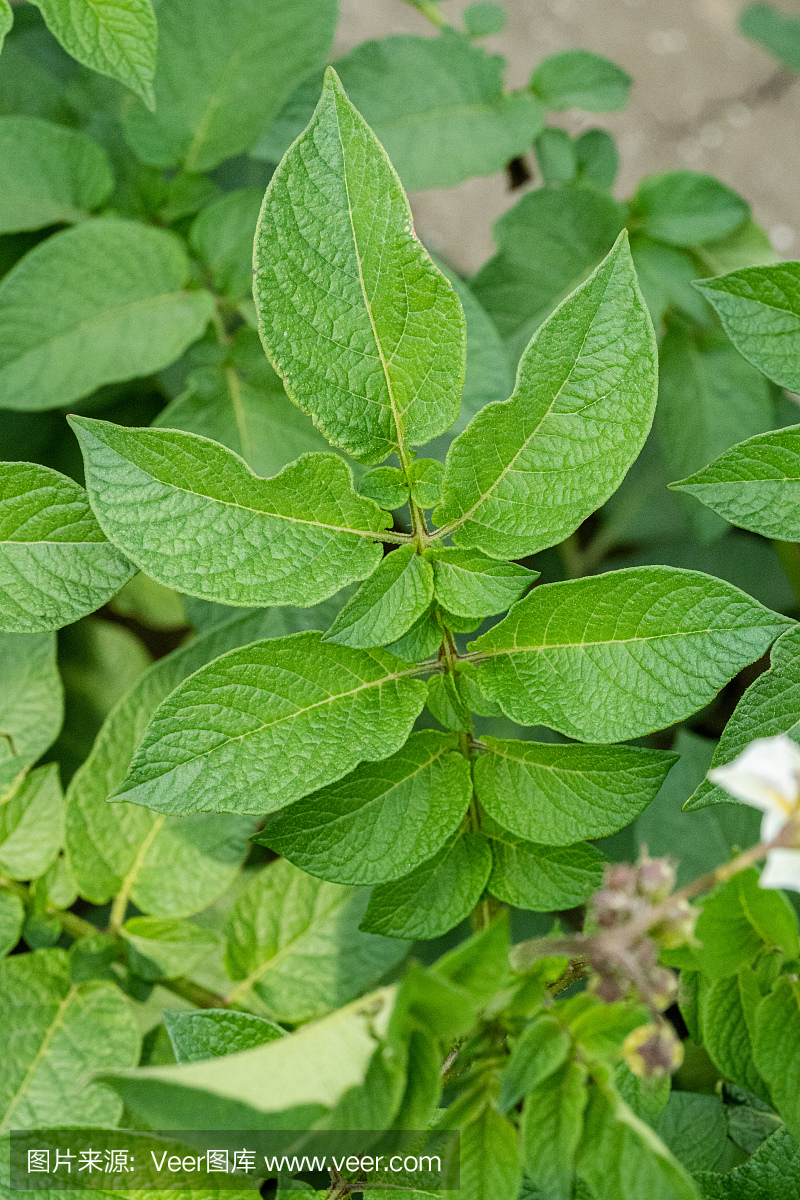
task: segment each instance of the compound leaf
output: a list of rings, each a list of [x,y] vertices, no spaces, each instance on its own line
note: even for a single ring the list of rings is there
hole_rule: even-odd
[[[158,35],[157,23],[151,0],[33,0],[42,13],[48,27],[67,52],[85,66],[118,81],[131,90],[151,109],[155,104],[153,85]]]
[[[122,1103],[104,1087],[90,1080],[92,1072],[133,1067],[139,1058],[140,1035],[128,1000],[114,984],[104,982],[70,983],[68,955],[62,950],[39,950],[29,954],[12,956],[0,962],[0,1018],[4,1029],[14,1031],[7,1045],[0,1087],[0,1133],[13,1129],[65,1125],[115,1125],[122,1113]]]
[[[380,646],[396,641],[408,632],[427,610],[433,598],[433,569],[430,563],[419,555],[414,545],[406,545],[383,557],[371,576],[345,605],[324,637],[325,641],[360,648]]]
[[[406,944],[360,931],[359,926],[368,898],[368,892],[316,880],[283,859],[268,865],[253,879],[234,905],[227,927],[226,965],[232,978],[239,981],[228,999],[245,1004],[253,992],[263,1013],[274,1020],[296,1022],[314,1019],[359,995],[406,955]]]
[[[222,1009],[208,1009],[199,1011],[166,1010],[162,1016],[178,1063],[202,1061],[223,1056],[262,1045],[284,1036],[284,1030],[265,1018],[253,1014]]]
[[[716,311],[728,336],[743,356],[776,383],[795,391],[800,389],[800,262],[786,262],[746,268],[715,278],[699,282],[695,285]]]
[[[180,166],[193,173],[212,169],[225,159],[252,148],[264,126],[277,112],[292,88],[325,57],[333,35],[337,12],[336,0],[294,0],[290,5],[278,0],[239,0],[232,6],[216,2],[197,3],[193,0],[163,0],[159,5],[159,50],[154,82],[155,112],[148,112],[144,104],[133,104],[124,115],[125,136],[139,158],[150,165],[167,168]]]
[[[329,69],[323,93],[310,125],[284,158],[267,189],[256,236],[254,293],[263,343],[293,400],[308,413],[330,441],[367,463],[380,462],[396,449],[406,456],[406,445],[424,443],[451,426],[458,413],[465,368],[464,315],[457,297],[415,237],[408,200],[382,146],[349,101],[335,73]]]
[[[49,225],[79,221],[108,198],[114,186],[110,163],[104,149],[87,134],[33,116],[5,115],[0,118],[0,233],[42,228]]]
[[[401,877],[429,859],[458,827],[470,802],[472,791],[469,763],[457,750],[458,738],[453,734],[425,730],[413,733],[400,751],[379,763],[362,764],[342,780],[299,801],[276,816],[254,840],[273,849],[312,875],[342,884],[375,884]]]
[[[679,721],[705,705],[743,666],[761,656],[790,620],[765,608],[728,583],[700,573],[664,567],[639,567],[535,588],[502,622],[472,643],[475,679],[488,698],[497,702],[511,719],[527,725],[544,724],[574,738],[594,742],[629,739]]]
[[[381,560],[381,548],[375,541],[390,520],[375,504],[355,494],[349,467],[335,454],[305,454],[269,481],[255,476],[238,454],[197,435],[165,429],[131,429],[81,416],[69,418],[83,449],[90,500],[103,530],[143,571],[163,584],[202,598],[236,606],[282,604],[313,605],[355,580],[370,575]],[[192,547],[189,553],[178,552],[181,546]]]
[[[205,908],[231,884],[247,852],[247,837],[253,826],[252,819],[206,812],[186,817],[162,816],[136,804],[109,805],[106,801],[124,779],[151,716],[161,702],[189,675],[233,648],[250,643],[255,638],[284,635],[326,615],[324,610],[276,610],[237,615],[155,663],[109,713],[86,760],[74,775],[67,791],[67,843],[71,865],[82,896],[96,904],[104,904],[125,887],[141,912],[164,917],[186,916]]]
[[[565,847],[583,839],[603,837],[624,827],[653,801],[677,757],[671,753],[632,747],[610,746],[598,747],[504,740],[485,736],[480,739],[487,750],[476,757],[474,764],[475,789],[479,800],[490,816],[506,829],[532,842]]]
[[[474,834],[461,832],[451,838],[433,858],[403,878],[374,887],[361,927],[372,932],[398,938],[433,938],[442,935],[466,918],[478,902],[489,877],[492,861],[490,849],[484,839]]]
[[[520,363],[515,391],[510,400],[482,409],[448,451],[442,502],[433,519],[450,531],[459,546],[479,549],[495,557],[524,557],[563,539],[616,490],[644,443],[652,421],[656,399],[655,334],[637,283],[625,235],[591,277],[555,311],[533,338]]]
[[[77,483],[56,471],[33,463],[4,463],[0,465],[0,628],[7,632],[29,633],[49,631],[70,623],[103,606],[131,577],[135,569],[106,539],[91,510],[86,493]]]
[[[382,650],[364,651],[322,643],[320,633],[311,632],[262,641],[223,655],[180,684],[155,712],[133,760],[129,774],[115,797],[173,814],[210,810],[261,814],[281,808],[311,791],[343,777],[359,762],[384,759],[403,745],[425,701],[426,685],[412,677],[418,671]]]
[[[34,411],[65,406],[102,385],[152,373],[167,366],[201,335],[213,311],[213,299],[205,290],[184,291],[189,275],[189,261],[178,238],[165,231],[117,217],[88,220],[42,241],[13,267],[0,284],[0,397],[2,407]]]
[[[760,534],[765,537],[792,542],[800,540],[800,425],[757,435],[725,451],[714,461],[681,481],[670,485],[673,489],[695,496],[711,509],[733,524]]]

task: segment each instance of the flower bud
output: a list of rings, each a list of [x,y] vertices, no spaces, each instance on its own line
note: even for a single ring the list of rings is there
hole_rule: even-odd
[[[636,889],[638,879],[636,869],[627,864],[615,864],[606,867],[604,883],[606,888],[613,891],[626,892],[633,896]]]
[[[613,1003],[624,999],[627,993],[626,985],[618,979],[608,976],[595,975],[590,978],[588,987],[591,991],[606,1003]]]
[[[633,1073],[642,1078],[662,1078],[669,1075],[679,1067],[683,1059],[683,1048],[672,1027],[665,1023],[651,1024],[638,1027],[629,1034],[622,1047],[623,1058]]]
[[[651,903],[658,903],[667,898],[674,887],[676,875],[674,865],[666,858],[651,858],[644,856],[640,861],[637,868],[639,889]]]
[[[676,976],[666,968],[656,966],[648,973],[648,983],[650,987],[650,996],[654,1004],[662,1011],[669,1007],[676,999],[678,991],[678,981]]]
[[[661,946],[667,949],[674,949],[693,941],[698,912],[684,899],[676,900],[668,916],[651,928],[650,934]]]

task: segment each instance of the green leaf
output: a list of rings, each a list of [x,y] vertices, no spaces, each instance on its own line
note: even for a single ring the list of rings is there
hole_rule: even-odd
[[[257,874],[234,905],[227,927],[226,965],[232,978],[239,981],[228,999],[246,1003],[254,992],[262,1012],[274,1020],[296,1022],[312,1019],[343,1004],[364,991],[407,954],[406,944],[362,932],[358,927],[367,903],[368,892],[316,880],[283,859],[276,861]]]
[[[613,137],[604,129],[588,129],[573,141],[578,165],[577,181],[610,191],[615,182],[619,167],[619,153]]]
[[[634,833],[636,842],[647,845],[651,856],[673,855],[678,861],[677,882],[680,887],[734,857],[741,850],[759,841],[760,813],[745,804],[718,804],[712,811],[691,814],[682,810],[682,806],[705,776],[716,749],[715,743],[680,728],[673,748],[680,756],[654,801],[637,820]]]
[[[330,452],[329,445],[307,415],[296,408],[288,399],[282,383],[266,359],[255,331],[243,327],[234,335],[229,359],[222,366],[213,366],[192,371],[187,380],[185,390],[162,411],[153,423],[157,427],[184,430],[221,443],[242,456],[255,474],[271,478],[305,452]]]
[[[214,1129],[221,1130],[308,1129],[351,1090],[362,1083],[391,1016],[394,1000],[393,989],[383,989],[293,1033],[231,1057],[213,1058],[199,1062],[143,1068],[102,1078],[123,1097],[127,1106],[154,1128]]]
[[[745,200],[715,177],[686,170],[644,177],[632,202],[632,217],[647,235],[672,245],[690,247],[720,239],[736,230],[750,215],[749,206]]]
[[[523,594],[539,573],[514,563],[499,562],[479,552],[447,547],[433,551],[432,558],[434,569],[434,589],[436,598],[449,612],[466,617],[481,617],[504,612]]]
[[[437,39],[403,35],[362,43],[334,65],[349,98],[385,148],[407,190],[454,186],[475,176],[486,176],[502,170],[509,159],[524,153],[543,124],[544,108],[532,95],[519,91],[504,93],[503,80],[504,61],[500,56],[490,55],[447,28]],[[300,86],[256,147],[253,154],[277,162],[306,125],[319,94],[319,76],[313,76]]]
[[[753,740],[784,733],[800,741],[800,629],[795,627],[786,631],[776,642],[771,652],[771,667],[755,680],[745,692],[724,729],[711,762],[710,766],[727,765]],[[686,809],[692,810],[727,802],[736,803],[725,790],[705,779],[687,802]]]
[[[755,1065],[769,1087],[774,1105],[795,1137],[800,1136],[800,1089],[797,1084],[800,1073],[800,986],[795,977],[780,976],[770,993],[759,1004],[755,1014],[753,1037],[753,1053]]]
[[[700,1025],[703,1046],[713,1063],[724,1077],[737,1083],[767,1103],[771,1101],[770,1093],[754,1062],[753,1039],[756,1006],[762,997],[749,963],[736,975],[714,980],[701,977],[698,990]],[[755,984],[755,997],[751,994]]]
[[[742,358],[723,335],[716,333],[697,336],[678,326],[668,329],[661,345],[659,371],[660,386],[656,422],[664,462],[671,478],[681,478],[691,474],[744,438],[767,431],[774,424],[774,403],[768,382]],[[708,541],[724,532],[726,525],[706,509],[687,501],[687,514],[699,540]]]
[[[294,0],[290,6],[277,0],[238,0],[234,8],[189,0],[162,0],[159,6],[159,51],[154,83],[155,111],[150,114],[142,103],[131,106],[124,115],[125,136],[140,160],[151,165],[165,168],[181,166],[188,171],[208,171],[225,159],[252,148],[262,128],[277,112],[291,89],[325,57],[333,35],[336,19],[336,0]]]
[[[759,434],[725,451],[717,459],[688,477],[670,485],[675,490],[694,496],[731,523],[770,538],[793,542],[800,539],[800,519],[797,514],[800,497],[800,424],[768,433]]]
[[[440,648],[443,638],[442,627],[432,609],[422,615],[401,638],[386,647],[390,652],[407,661],[416,663],[432,657]]]
[[[701,970],[712,978],[719,978],[732,974],[741,967],[752,963],[764,947],[781,947],[788,957],[797,957],[800,952],[796,915],[781,892],[760,888],[759,873],[754,867],[735,875],[719,890],[706,899],[696,925],[696,935],[703,949],[695,951],[695,957]]]
[[[626,106],[633,80],[624,70],[604,57],[585,50],[569,50],[548,56],[536,68],[531,79],[531,89],[549,109],[558,111],[575,108],[593,112],[616,111]]]
[[[281,604],[313,605],[355,580],[370,575],[381,562],[381,548],[375,541],[390,520],[374,503],[355,495],[350,468],[335,454],[305,454],[270,481],[255,476],[238,454],[196,435],[171,430],[131,429],[85,417],[69,418],[83,450],[90,501],[104,531],[143,570],[162,584],[203,598],[237,606]],[[181,540],[192,547],[191,555],[175,554]]]
[[[488,1095],[461,1125],[460,1141],[459,1188],[456,1194],[460,1200],[518,1200],[521,1170],[515,1129],[509,1120],[498,1112],[491,1102]],[[410,1200],[414,1200],[415,1195],[412,1191]],[[421,1196],[426,1200],[426,1193]]]
[[[0,872],[8,878],[19,880],[37,879],[51,866],[63,844],[64,834],[64,802],[57,763],[51,763],[32,771],[8,798],[0,800]]]
[[[18,896],[3,892],[0,896],[0,958],[5,957],[19,942],[25,917],[24,905]]]
[[[152,109],[155,105],[153,83],[156,61],[158,30],[151,0],[32,0],[42,13],[48,27],[69,54],[85,66],[118,81],[137,95]]]
[[[779,257],[773,248],[769,237],[765,230],[751,218],[746,221],[732,233],[717,241],[706,243],[694,250],[693,256],[703,263],[710,274],[720,275],[746,267],[766,265],[776,263]]]
[[[252,295],[252,258],[254,237],[263,195],[259,188],[243,188],[228,193],[204,208],[193,222],[189,236],[192,248],[211,272],[216,290],[236,301]]]
[[[693,1174],[701,1170],[714,1170],[727,1146],[727,1127],[726,1112],[718,1097],[673,1091],[656,1126],[657,1134],[684,1167]]]
[[[727,583],[699,573],[659,567],[641,567],[535,588],[502,622],[473,642],[476,681],[490,700],[496,700],[511,719],[527,725],[545,724],[571,737],[594,742],[628,739],[678,722],[707,703],[743,666],[761,656],[789,620],[767,609]]]
[[[457,750],[457,735],[426,730],[413,733],[401,750],[383,762],[363,764],[340,781],[299,801],[277,815],[254,840],[286,857],[303,870],[329,881],[345,884],[375,884],[401,877],[432,857],[460,823],[473,795],[468,761]]]
[[[321,98],[309,128],[291,148],[271,179],[262,210],[255,244],[255,297],[262,340],[292,399],[311,416],[329,440],[368,464],[383,461],[394,449],[407,456],[407,445],[421,444],[447,429],[457,417],[465,362],[464,316],[458,298],[415,237],[408,201],[383,148],[348,99],[334,72],[329,71]]]
[[[95,140],[79,130],[68,129],[37,117],[8,115],[0,117],[0,233],[39,228],[53,224],[78,222],[108,198],[115,184],[107,154]]]
[[[645,1079],[634,1074],[624,1062],[620,1062],[615,1065],[614,1076],[615,1086],[625,1102],[635,1115],[651,1126],[655,1126],[668,1100],[671,1088],[671,1080],[670,1076],[653,1079]]]
[[[535,142],[536,159],[545,185],[549,187],[559,187],[574,180],[578,169],[577,156],[573,142],[566,130],[547,126],[539,135]]]
[[[703,1174],[699,1178],[704,1200],[797,1200],[797,1181],[800,1170],[800,1148],[795,1138],[786,1130],[779,1130],[764,1142],[748,1160],[724,1175]]]
[[[571,1200],[575,1157],[581,1135],[584,1111],[587,1101],[587,1068],[582,1062],[569,1062],[540,1081],[525,1099],[520,1128],[521,1148],[525,1172],[547,1200]]]
[[[741,13],[739,19],[739,28],[745,36],[757,42],[784,65],[795,71],[800,70],[800,24],[797,17],[777,10],[773,5],[765,3],[754,3],[747,6]]]
[[[56,639],[53,633],[29,634],[0,634],[0,799],[4,796],[19,774],[37,760],[58,736],[63,720],[63,690],[56,662]]]
[[[487,406],[453,443],[448,454],[442,501],[433,518],[453,534],[457,546],[478,548],[495,557],[523,557],[562,540],[615,491],[642,446],[649,430],[656,402],[655,335],[638,286],[624,235],[589,280],[561,305],[535,335],[520,363],[515,391],[509,402]]]
[[[219,947],[218,939],[212,931],[181,919],[140,916],[129,919],[122,928],[130,968],[137,976],[150,981],[187,975]]]
[[[284,1031],[280,1027],[264,1018],[253,1014],[222,1009],[208,1009],[200,1011],[188,1012],[178,1010],[168,1010],[164,1012],[164,1022],[178,1063],[202,1061],[257,1047],[284,1036]]]
[[[631,242],[631,250],[639,284],[653,320],[658,328],[668,308],[676,308],[698,321],[706,324],[708,317],[708,308],[693,286],[697,273],[697,265],[688,253],[650,238],[642,234],[636,234]]]
[[[131,765],[130,772],[115,797],[169,813],[216,811],[263,813],[273,811],[347,774],[358,762],[384,759],[403,745],[424,702],[426,685],[412,678],[417,671],[381,649],[368,652],[321,643],[319,633],[313,632],[258,642],[217,658],[177,687],[156,710]],[[191,708],[195,724],[187,727],[186,712]]]
[[[560,1019],[568,1024],[573,1040],[578,1043],[583,1059],[618,1059],[622,1045],[629,1034],[647,1020],[647,1011],[642,1005],[624,1001],[607,1003],[590,994],[580,993],[571,999],[557,1002],[557,1010]]]
[[[599,747],[503,740],[485,736],[480,739],[487,749],[474,760],[475,793],[488,814],[512,833],[539,843],[566,846],[583,839],[605,836],[627,825],[651,803],[676,759],[672,754],[632,747],[605,746]]]
[[[159,916],[186,916],[205,908],[231,884],[247,851],[246,839],[253,826],[249,818],[212,814],[165,818],[138,805],[105,803],[128,773],[134,751],[159,703],[188,676],[218,656],[257,637],[281,635],[298,628],[304,618],[314,620],[318,611],[278,611],[239,615],[170,654],[153,665],[110,711],[89,755],[73,777],[67,792],[67,843],[72,866],[82,895],[96,904],[103,904],[125,888],[140,911]]]
[[[41,950],[0,961],[0,1020],[4,1029],[13,1032],[4,1055],[4,1068],[0,1083],[0,1133],[13,1129],[65,1125],[115,1125],[122,1113],[122,1104],[105,1087],[89,1080],[94,1072],[130,1067],[138,1061],[141,1037],[127,1000],[115,985],[103,982],[70,984],[68,955],[62,950]]]
[[[91,511],[85,491],[69,478],[49,468],[31,463],[0,463],[0,628],[8,632],[44,632],[70,623],[105,604],[133,574],[133,567],[105,538]]]
[[[556,847],[528,842],[495,826],[487,831],[492,851],[493,865],[487,887],[491,894],[515,907],[543,912],[568,909],[580,904],[602,885],[604,859],[600,852],[586,843]]]
[[[571,1043],[570,1035],[553,1015],[545,1013],[526,1026],[514,1044],[502,1077],[502,1085],[498,1103],[501,1110],[507,1112],[516,1105],[521,1098],[536,1088],[562,1065],[568,1054]]]
[[[491,853],[486,842],[475,834],[462,832],[451,838],[435,857],[401,879],[375,887],[362,922],[362,929],[396,938],[435,938],[445,933],[467,917],[479,900],[491,872]]]
[[[505,912],[495,917],[490,923],[438,959],[432,970],[466,992],[480,1005],[492,999],[503,981],[510,978],[509,960],[510,926],[509,914]]]
[[[465,25],[471,37],[480,37],[502,32],[506,23],[506,13],[500,4],[492,3],[487,0],[478,0],[466,8],[462,14]]]
[[[202,333],[212,313],[212,300],[208,292],[183,290],[189,275],[189,261],[179,241],[172,234],[131,221],[108,217],[86,221],[42,241],[16,264],[0,284],[0,403],[6,408],[35,411],[65,406],[104,384],[149,374],[169,365]]]
[[[433,569],[430,563],[419,555],[415,545],[410,544],[399,548],[381,560],[371,576],[345,605],[323,638],[327,642],[365,649],[386,644],[405,634],[427,610],[433,597]]]
[[[2,49],[5,38],[11,30],[13,25],[13,10],[11,7],[10,0],[0,0],[0,50]]]
[[[795,391],[800,389],[800,262],[787,262],[778,264],[745,268],[717,278],[700,282],[695,285],[716,311],[728,336],[743,356],[776,383]]]
[[[411,497],[422,509],[429,509],[438,504],[441,498],[441,488],[444,476],[444,467],[440,461],[430,458],[417,458],[409,465],[408,476],[411,486]]]
[[[602,1085],[590,1088],[577,1164],[578,1174],[597,1195],[608,1195],[621,1200],[698,1200],[698,1193],[689,1175],[649,1126],[637,1118],[610,1085],[604,1081]]]
[[[545,188],[528,193],[494,224],[494,234],[499,252],[483,266],[472,281],[472,288],[479,302],[492,318],[504,338],[514,337],[513,348],[521,354],[531,335],[553,308],[577,287],[611,249],[624,223],[623,209],[613,198],[592,188],[570,187],[556,190]]]

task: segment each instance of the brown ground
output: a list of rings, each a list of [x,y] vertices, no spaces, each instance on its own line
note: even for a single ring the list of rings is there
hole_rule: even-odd
[[[565,114],[560,121],[574,131],[596,124],[609,129],[618,137],[622,163],[617,194],[629,195],[639,177],[649,172],[684,167],[714,173],[747,197],[783,257],[800,257],[800,77],[783,70],[768,54],[736,33],[736,18],[746,0],[505,0],[509,19],[505,32],[484,40],[484,46],[508,58],[507,84],[522,87],[535,64],[548,53],[578,46],[606,55],[621,64],[635,79],[628,110],[617,114]],[[504,177],[472,180],[454,189],[423,192],[412,196],[418,230],[428,245],[463,271],[473,272],[492,251],[491,222],[522,193],[509,193]],[[337,50],[341,52],[368,38],[403,32],[434,33],[432,27],[402,0],[343,0]],[[443,0],[443,11],[453,21],[468,0]],[[782,10],[800,15],[800,0],[777,0]]]

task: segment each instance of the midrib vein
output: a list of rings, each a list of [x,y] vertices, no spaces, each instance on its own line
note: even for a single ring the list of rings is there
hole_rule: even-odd
[[[77,985],[73,984],[58,1008],[52,1022],[46,1032],[38,1051],[31,1062],[25,1075],[12,1099],[0,1126],[0,1134],[8,1130],[11,1117],[31,1085],[39,1065],[48,1051],[53,1038],[58,1030],[63,1026],[65,1013],[77,994]]]

